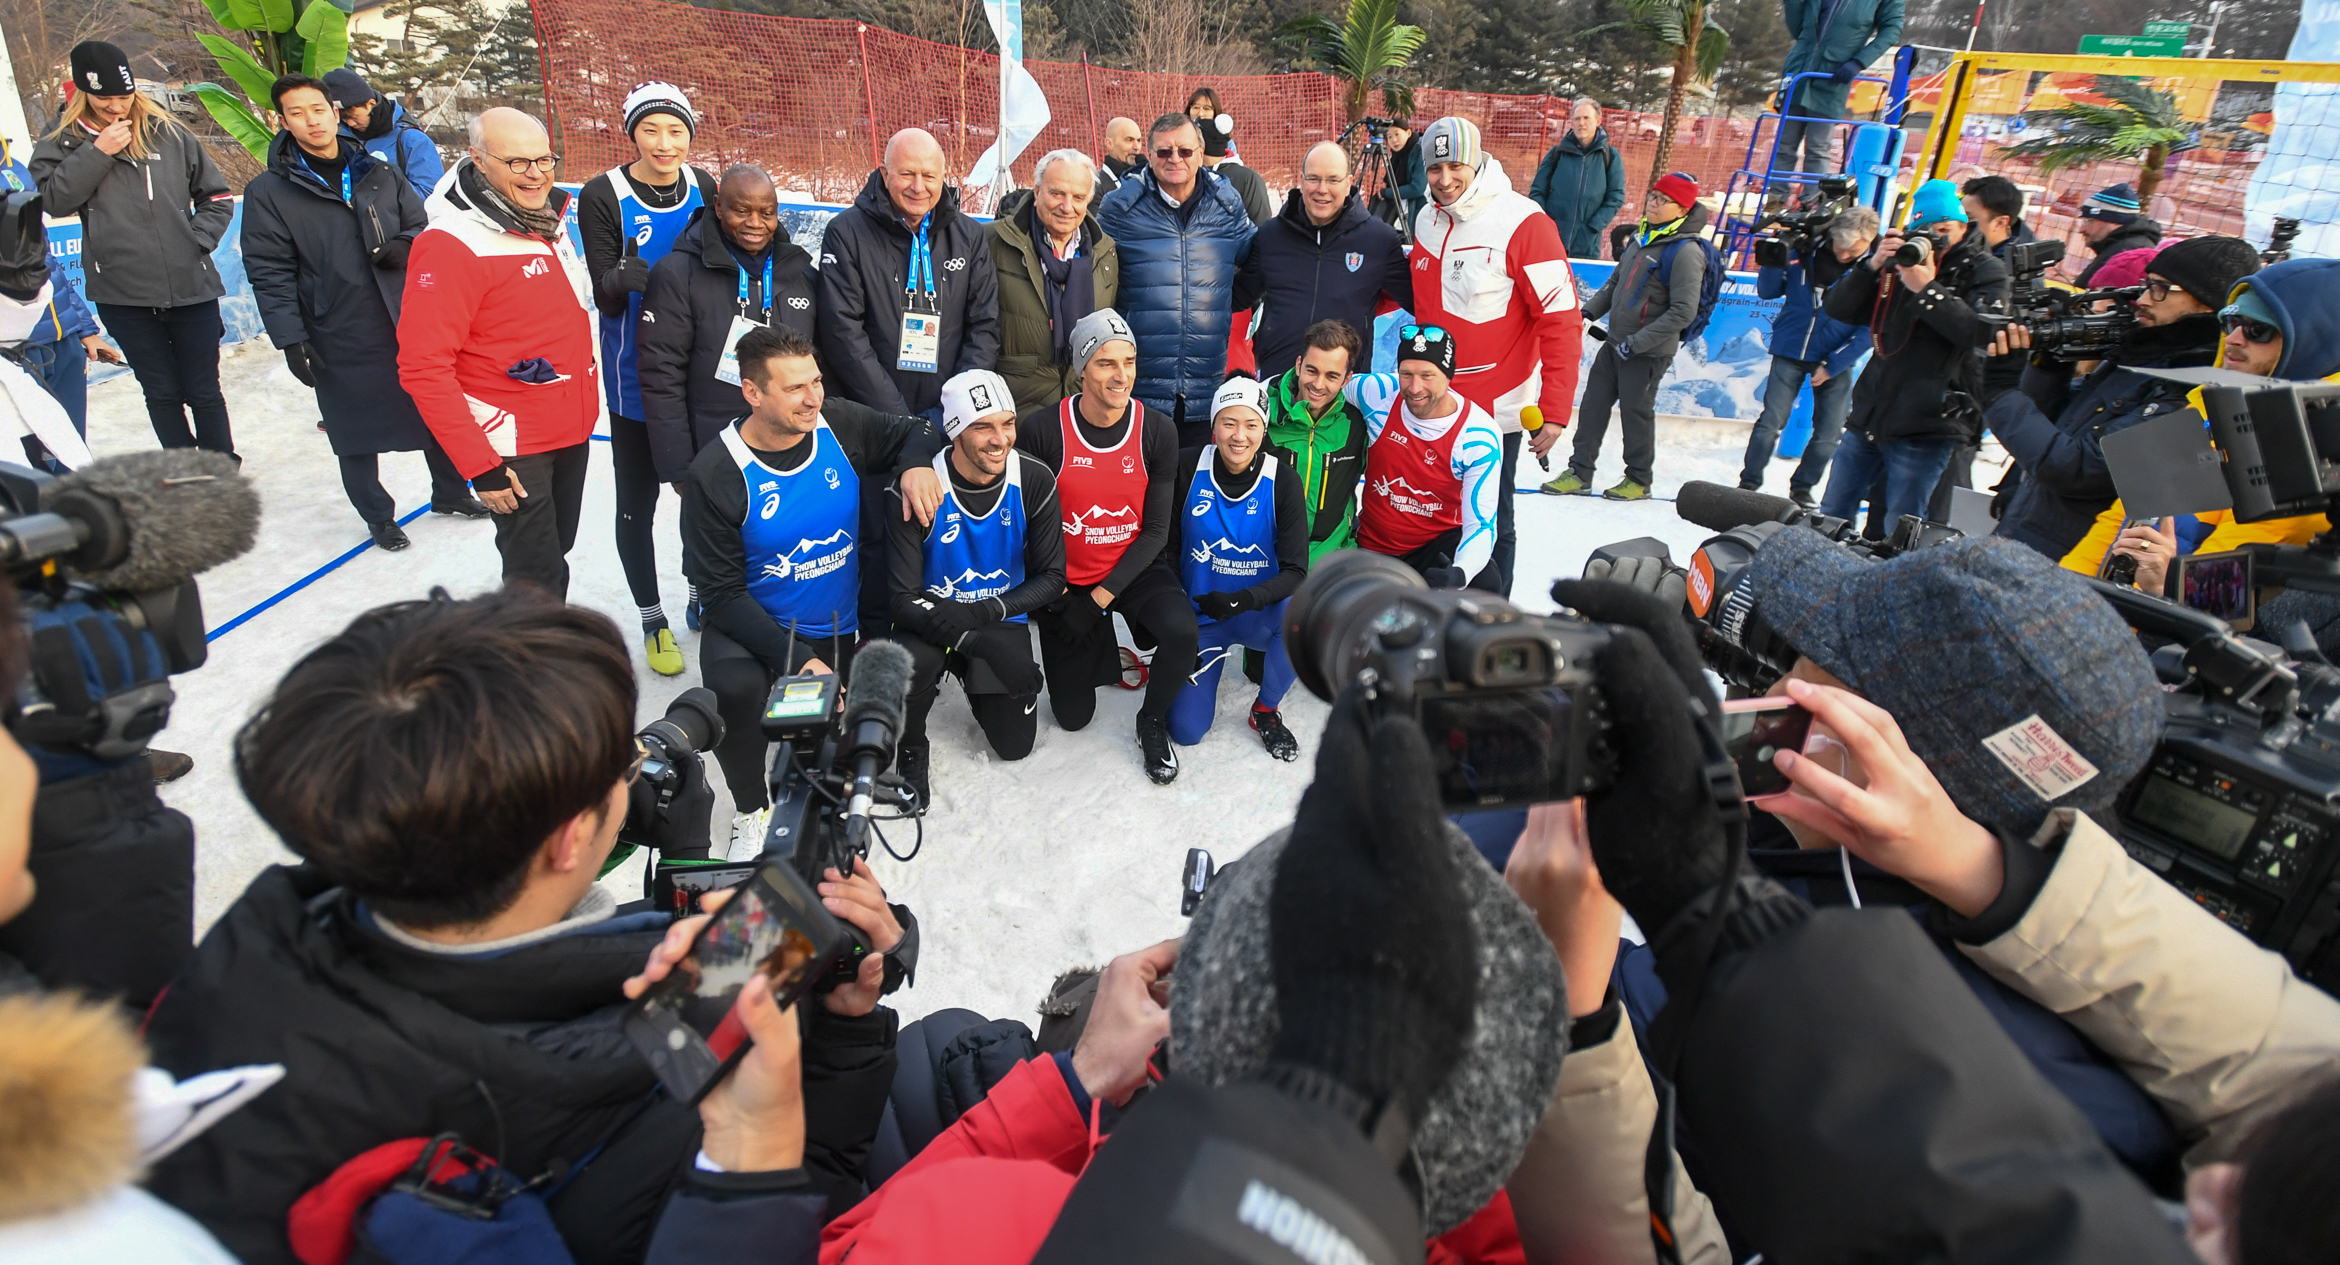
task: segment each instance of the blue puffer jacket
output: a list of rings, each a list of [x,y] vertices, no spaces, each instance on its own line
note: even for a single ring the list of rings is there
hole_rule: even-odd
[[[1183,207],[1169,204],[1148,166],[1106,196],[1095,217],[1119,246],[1121,275],[1116,303],[1136,337],[1138,356],[1137,395],[1146,406],[1176,419],[1181,396],[1188,404],[1186,420],[1189,431],[1207,424],[1210,400],[1224,377],[1236,267],[1255,231],[1238,192],[1209,169],[1198,174],[1199,187]]]
[[[1774,322],[1770,348],[1772,355],[1805,362],[1822,361],[1831,377],[1845,374],[1872,346],[1868,328],[1834,319],[1819,309],[1827,289],[1845,269],[1822,267],[1821,277],[1814,277],[1811,263],[1796,255],[1785,269],[1759,268],[1756,288],[1761,299],[1784,299]]]

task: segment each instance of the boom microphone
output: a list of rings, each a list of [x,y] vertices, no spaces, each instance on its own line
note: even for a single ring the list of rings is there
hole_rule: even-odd
[[[914,667],[909,650],[894,641],[874,641],[857,654],[851,667],[849,700],[844,723],[845,751],[855,763],[847,805],[845,835],[848,848],[857,853],[865,851],[862,838],[868,822],[875,780],[892,762],[905,719],[906,703]]]
[[[1806,516],[1806,511],[1790,499],[1702,481],[1691,481],[1682,485],[1676,497],[1677,516],[1681,519],[1718,532],[1726,532],[1742,526],[1768,522],[1794,523]]]
[[[0,522],[0,565],[19,567],[53,556],[76,578],[104,589],[133,593],[174,589],[200,573],[249,551],[255,539],[261,510],[258,495],[231,456],[197,449],[171,449],[130,454],[97,460],[40,488],[37,511]]]

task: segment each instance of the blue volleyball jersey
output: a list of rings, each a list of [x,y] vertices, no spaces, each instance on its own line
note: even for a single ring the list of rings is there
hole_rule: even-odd
[[[1028,519],[1023,501],[1020,454],[1011,453],[1005,475],[1006,484],[988,515],[976,515],[961,505],[947,465],[948,449],[934,458],[934,469],[945,490],[923,546],[923,586],[932,596],[968,604],[1006,593],[1024,582]],[[1005,622],[1027,623],[1025,614],[1016,614]]]
[[[824,420],[818,423],[809,441],[816,446],[811,456],[793,471],[777,472],[759,461],[733,425],[722,432],[722,441],[740,469],[746,485],[746,515],[743,524],[748,592],[776,622],[804,637],[824,638],[858,631],[858,557],[856,539],[860,510],[859,479],[843,448]]]
[[[641,200],[634,184],[622,166],[603,174],[617,196],[621,230],[632,242],[646,266],[653,266],[672,250],[673,243],[703,201],[702,190],[693,169],[686,166],[680,176],[686,188],[682,200],[674,207],[650,207]],[[638,421],[644,418],[638,379],[636,331],[644,295],[629,294],[627,310],[622,317],[600,316],[602,367],[609,411]]]
[[[1180,517],[1182,545],[1180,575],[1190,600],[1208,592],[1235,592],[1262,584],[1280,569],[1275,518],[1276,457],[1267,455],[1249,491],[1239,498],[1225,495],[1216,481],[1216,446],[1205,446]]]

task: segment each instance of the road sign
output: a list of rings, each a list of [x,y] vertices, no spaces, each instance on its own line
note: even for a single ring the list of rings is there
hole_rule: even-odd
[[[2193,23],[2179,21],[2148,21],[2143,24],[2143,35],[2147,37],[2176,38],[2182,41],[2190,37]]]
[[[2078,53],[2084,55],[2163,57],[2179,57],[2183,55],[2184,38],[2175,37],[2091,34],[2082,36],[2079,42]]]

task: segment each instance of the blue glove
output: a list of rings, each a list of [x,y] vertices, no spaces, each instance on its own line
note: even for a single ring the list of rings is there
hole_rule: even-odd
[[[1865,67],[1862,63],[1848,60],[1835,69],[1832,76],[1835,81],[1841,83],[1849,83],[1859,76]]]
[[[1610,344],[1617,358],[1621,361],[1629,361],[1633,353],[1628,341],[1621,339],[1612,339]]]
[[[547,384],[560,380],[560,376],[547,358],[535,357],[514,364],[506,370],[507,376],[521,382],[533,384]]]

